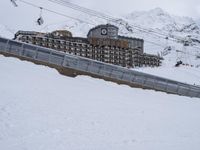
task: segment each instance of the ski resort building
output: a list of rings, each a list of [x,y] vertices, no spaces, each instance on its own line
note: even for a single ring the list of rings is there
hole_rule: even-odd
[[[118,35],[118,27],[113,25],[107,24],[105,25],[100,25],[93,28],[88,32],[87,38],[75,37],[72,36],[72,33],[66,30],[58,30],[51,33],[45,33],[30,31],[18,31],[15,35],[14,39],[24,42],[41,46],[54,49],[60,51],[92,59],[125,67],[155,66],[159,66],[161,63],[161,57],[155,55],[145,54],[144,51],[144,40],[136,38],[126,37]]]

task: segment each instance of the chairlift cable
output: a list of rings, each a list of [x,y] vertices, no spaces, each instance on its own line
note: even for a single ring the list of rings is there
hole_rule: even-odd
[[[99,12],[86,8],[79,6],[75,4],[67,2],[69,3],[67,4],[72,4],[79,7],[76,7],[77,10],[83,12],[80,9],[84,8],[84,13],[95,16],[99,16],[97,17],[100,18],[110,21],[112,21],[119,24],[117,21],[117,19]],[[76,20],[80,22],[83,22],[87,24],[93,25],[95,26],[96,24],[83,20],[82,20],[78,18],[72,17],[58,12],[45,8],[42,7],[44,10],[61,16],[66,17],[71,19]],[[158,33],[153,30],[147,29],[145,29],[139,26],[133,26],[131,24],[131,27],[133,27],[133,28],[142,32],[144,32],[148,34],[150,34],[150,32],[155,33],[152,35],[159,36],[156,34],[162,35],[158,37],[161,38],[165,38],[162,36],[168,37],[167,35]],[[34,4],[23,0],[19,0],[19,1],[28,5],[30,5],[34,7],[41,8],[40,6]],[[64,1],[66,4],[66,1],[60,0],[47,0],[58,4],[58,1],[60,5],[63,5],[67,7],[69,6],[64,5]],[[145,41],[154,45],[161,46],[159,47],[164,47],[163,45],[159,44],[156,43],[151,41],[145,40]],[[168,40],[176,41],[175,40],[176,38],[173,37],[174,40],[170,39],[169,37]],[[200,49],[200,47],[195,47],[198,49]],[[88,11],[89,10],[91,11]]]
[[[79,19],[74,17],[69,16],[62,13],[60,13],[56,11],[54,11],[44,7],[42,7],[43,9],[44,10],[58,15],[68,18],[79,21],[79,22],[83,22],[87,24],[93,25],[97,25],[92,23],[91,23],[84,20]],[[22,0],[17,0],[27,5],[37,8],[41,8],[41,7],[32,3]]]
[[[80,11],[84,13],[86,13],[93,16],[97,16],[96,17],[104,19],[108,21],[112,21],[118,24],[126,26],[127,24],[127,23],[123,23],[118,21],[122,19],[115,18],[110,16],[93,10],[86,8],[83,7],[76,4],[71,3],[63,0],[48,0],[54,3],[56,3],[63,6],[63,5],[67,7],[71,8],[75,10]],[[159,36],[160,38],[165,38],[169,36],[165,34],[163,34],[158,32],[153,30],[154,29],[145,29],[139,26],[133,25],[130,26],[128,23],[128,25],[131,27],[140,31],[145,32],[151,34],[149,33],[153,34],[152,33],[157,36]],[[160,36],[163,36],[161,37]]]
[[[69,8],[71,8],[75,10],[80,11],[84,13],[86,13],[90,15],[96,16],[96,17],[104,19],[110,21],[112,21],[119,24],[126,25],[123,23],[119,23],[118,20],[122,20],[123,19],[118,19],[113,17],[109,15],[104,14],[97,11],[91,9],[85,8],[76,4],[74,4],[65,0],[48,0],[54,3],[56,3],[63,6],[63,5]],[[181,38],[177,37],[169,37],[169,35],[167,34],[161,33],[152,29],[146,29],[140,26],[134,25],[130,25],[131,27],[135,29],[152,35],[152,33],[155,35],[160,37],[161,38],[166,38],[167,36],[168,40],[175,42],[173,41],[177,41],[184,40],[184,39],[180,37]],[[199,47],[198,49],[200,49]]]

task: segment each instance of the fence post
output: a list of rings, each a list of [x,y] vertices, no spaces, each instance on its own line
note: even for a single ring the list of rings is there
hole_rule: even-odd
[[[38,47],[36,47],[36,50],[34,51],[36,51],[34,59],[36,60],[38,56]]]
[[[64,67],[64,64],[66,59],[66,55],[64,55],[63,62],[62,63],[62,67]]]
[[[188,85],[189,89],[186,93],[185,96],[188,96],[193,97],[189,95],[190,90],[191,92],[191,87],[189,86]]]
[[[86,69],[87,73],[88,71],[89,66],[91,62],[91,61],[88,61]]]
[[[166,85],[165,90],[168,94],[168,80],[166,80]]]
[[[51,50],[48,56],[48,63],[50,63],[52,54],[52,52]]]
[[[135,82],[136,76],[132,74],[130,76],[129,82]]]
[[[122,70],[122,75],[120,79],[123,80],[123,77],[125,72],[123,71]]]
[[[9,45],[9,41],[11,40],[7,40],[5,48],[6,51],[9,52],[9,47],[8,49]]]
[[[200,98],[200,91],[199,94],[198,93],[197,97]]]
[[[22,44],[20,53],[18,54],[21,56],[23,56],[24,52],[24,44]]]
[[[113,72],[113,70],[112,68],[109,74],[109,77],[111,77]]]
[[[157,84],[156,80],[157,81],[154,77],[153,84],[153,89],[156,89],[156,82]]]
[[[146,77],[145,78],[144,76],[143,87],[147,86],[145,84],[148,78]]]

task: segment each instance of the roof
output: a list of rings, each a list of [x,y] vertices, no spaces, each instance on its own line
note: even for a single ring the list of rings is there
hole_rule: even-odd
[[[87,35],[88,36],[90,32],[99,28],[103,28],[112,27],[117,29],[118,31],[119,29],[117,26],[109,24],[102,24],[97,26],[96,26],[90,29]]]
[[[119,34],[118,38],[121,39],[136,40],[143,41],[145,41],[143,39],[132,37],[120,36]]]
[[[44,33],[32,31],[24,31],[20,30],[15,34],[17,35],[21,34],[28,35],[33,35],[42,34],[46,34]]]
[[[102,28],[105,27],[103,28],[108,27],[112,27],[118,29],[120,29],[118,27],[110,24],[102,24],[100,25],[93,27],[95,28],[89,29],[91,30],[89,31],[94,30],[98,28]]]

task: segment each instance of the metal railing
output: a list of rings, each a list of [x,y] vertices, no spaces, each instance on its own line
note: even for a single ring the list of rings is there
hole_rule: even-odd
[[[72,55],[62,52],[51,49],[38,46],[20,42],[3,38],[0,38],[0,53],[9,54],[16,57],[21,57],[26,58],[31,61],[35,61],[52,65],[55,65],[65,69],[71,69],[83,72],[88,74],[95,75],[101,78],[106,78],[124,83],[130,85],[135,85],[142,88],[152,89],[158,91],[162,91],[168,93],[186,96],[191,97],[196,97],[200,98],[200,87],[198,86],[188,84],[152,75],[132,70],[118,66],[97,61],[78,56]]]

